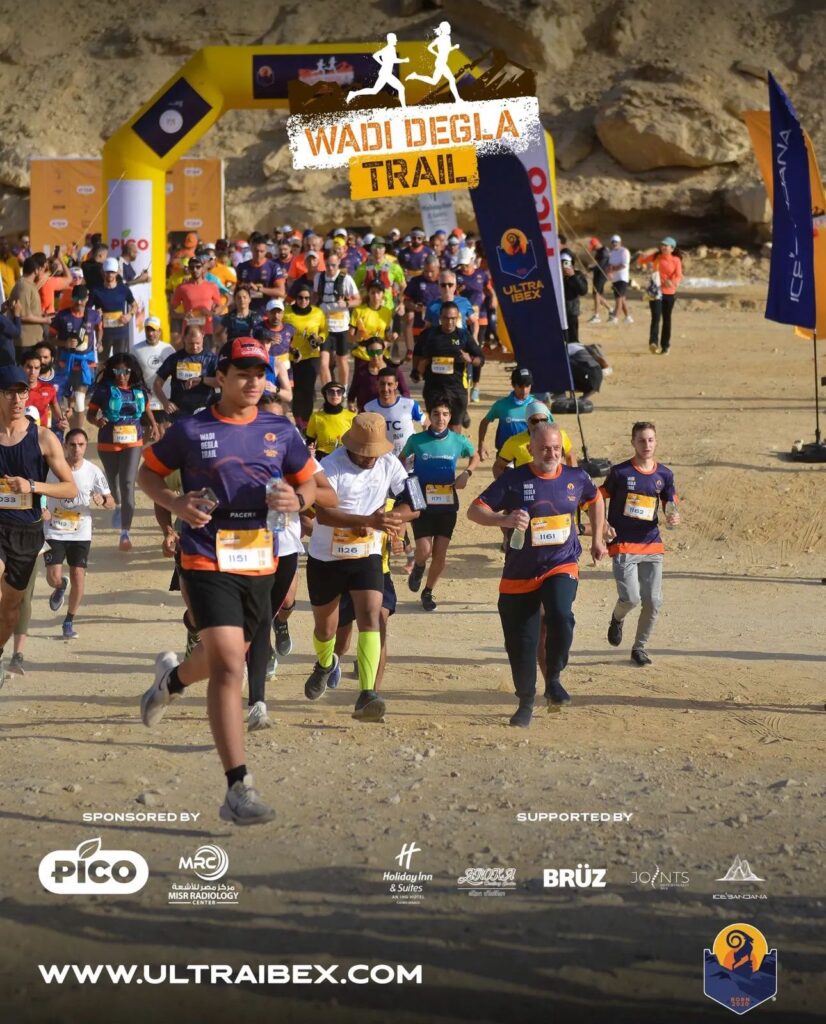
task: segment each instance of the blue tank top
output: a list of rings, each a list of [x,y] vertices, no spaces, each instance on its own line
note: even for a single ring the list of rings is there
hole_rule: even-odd
[[[22,440],[13,446],[0,445],[0,478],[11,476],[42,482],[46,480],[48,469],[47,463],[40,449],[37,426],[30,422]],[[6,507],[2,502],[10,496],[5,492],[0,492],[0,525],[24,526],[39,523],[42,518],[40,495],[32,496],[32,507],[23,509]]]

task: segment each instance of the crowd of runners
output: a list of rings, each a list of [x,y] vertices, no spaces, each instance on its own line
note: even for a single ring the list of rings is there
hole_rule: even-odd
[[[626,615],[641,605],[630,657],[641,668],[651,663],[646,650],[662,600],[663,524],[680,523],[673,474],[656,460],[657,434],[653,422],[630,423],[630,453],[598,486],[577,462],[570,439],[550,414],[548,395],[534,395],[532,372],[517,365],[509,391],[486,410],[475,444],[467,432],[486,357],[500,351],[495,299],[481,241],[461,231],[360,236],[341,227],[324,236],[286,226],[240,243],[203,244],[192,234],[170,250],[167,282],[171,336],[163,340],[160,318],[143,317],[132,288],[148,282],[130,245],[117,260],[97,238],[67,253],[13,255],[0,239],[0,265],[19,270],[4,308],[0,368],[0,677],[25,673],[23,649],[42,552],[52,613],[67,605],[61,636],[75,640],[96,511],[108,509],[123,557],[129,557],[137,488],[152,502],[163,552],[175,560],[170,590],[180,591],[187,653],[159,653],[153,683],[139,701],[143,723],[153,728],[189,687],[205,680],[208,718],[228,785],[220,816],[241,826],[269,821],[274,813],[258,793],[246,763],[242,685],[248,680],[247,730],[268,728],[266,685],[293,648],[290,626],[302,556],[313,621],[314,665],[305,683],[305,698],[315,702],[342,682],[342,658],[354,641],[358,690],[351,717],[368,724],[386,715],[387,623],[397,608],[394,568],[423,612],[434,613],[460,511],[460,495],[481,463],[492,465],[492,480],[464,511],[476,525],[496,528],[494,544],[504,555],[498,610],[518,704],[510,725],[530,726],[539,668],[549,709],[571,703],[561,678],[571,651],[582,536],[595,562],[611,557],[618,598],[606,627],[608,644],[620,646]],[[646,260],[662,269],[661,290],[679,282],[670,238]],[[91,428],[102,470],[86,456],[90,438]],[[660,322],[670,325],[671,301],[660,308]],[[615,289],[618,319],[626,289]]]

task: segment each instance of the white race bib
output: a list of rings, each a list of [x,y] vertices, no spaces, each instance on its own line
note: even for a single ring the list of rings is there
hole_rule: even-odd
[[[454,496],[453,485],[449,484],[427,484],[425,488],[426,494],[426,501],[428,506],[449,507],[454,507]]]
[[[453,357],[433,357],[431,364],[431,370],[434,374],[441,375],[453,375],[455,368],[455,361]]]
[[[564,514],[555,516],[531,517],[531,542],[533,547],[546,546],[558,546],[564,544],[570,535],[571,527],[571,514]]]
[[[226,572],[268,571],[274,569],[273,544],[273,534],[267,529],[232,530],[221,529],[216,534],[216,550],[219,570]]]

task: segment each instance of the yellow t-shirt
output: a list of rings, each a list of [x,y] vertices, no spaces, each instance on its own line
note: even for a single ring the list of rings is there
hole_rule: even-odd
[[[306,431],[307,439],[316,441],[318,452],[318,457],[331,453],[339,446],[341,437],[350,427],[357,413],[344,408],[340,413],[328,413],[320,409],[312,413]]]
[[[524,431],[509,438],[498,452],[498,457],[508,462],[513,461],[516,468],[531,462],[533,458],[529,450],[530,434]],[[561,430],[561,436],[563,447],[563,456],[568,457],[572,447],[570,439],[566,431]]]
[[[3,295],[4,301],[8,299],[20,274],[20,264],[16,257],[10,255],[6,260],[0,260],[0,276],[2,276],[3,288]]]
[[[361,343],[374,336],[384,339],[391,326],[393,317],[393,311],[385,306],[375,310],[363,304],[351,312],[350,317],[351,326],[355,328],[357,342]]]
[[[284,315],[284,322],[291,325],[295,331],[292,347],[299,352],[301,359],[318,358],[320,353],[319,348],[312,348],[307,339],[309,335],[314,334],[323,339],[327,337],[327,325],[325,313],[319,307],[311,307],[309,312],[305,315],[297,315],[293,312],[292,307],[288,306]]]
[[[210,271],[225,287],[234,287],[237,282],[237,275],[235,269],[231,266],[216,262],[213,266]]]

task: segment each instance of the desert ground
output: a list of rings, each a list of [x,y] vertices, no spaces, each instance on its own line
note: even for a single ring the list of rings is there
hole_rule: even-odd
[[[172,706],[157,731],[143,729],[137,711],[157,651],[184,646],[180,598],[166,592],[170,571],[149,506],[142,498],[132,556],[120,555],[106,514],[93,544],[86,600],[75,623],[81,638],[64,644],[39,579],[24,677],[11,677],[0,695],[0,921],[3,1018],[11,1022],[144,1022],[152,1011],[165,1020],[394,1021],[688,1022],[726,1018],[702,993],[702,954],[722,926],[742,919],[760,927],[780,961],[778,998],[756,1012],[778,1022],[822,1020],[824,989],[824,717],[826,566],[826,467],[792,464],[783,457],[795,439],[814,435],[812,346],[753,310],[758,292],[707,292],[677,304],[672,355],[665,358],[648,353],[646,309],[634,303],[635,325],[584,327],[584,336],[602,343],[615,368],[584,425],[591,454],[623,460],[632,421],[651,418],[658,427],[660,459],[676,471],[684,525],[667,535],[665,603],[650,649],[655,664],[640,670],[604,639],[615,592],[608,562],[594,566],[584,551],[572,661],[564,679],[574,702],[557,714],[539,710],[527,732],[506,725],[515,704],[495,606],[501,561],[497,537],[460,517],[436,613],[424,613],[395,566],[400,609],[391,621],[384,724],[363,725],[349,718],[356,690],[348,657],[341,687],[310,706],[302,689],[313,659],[305,588],[291,622],[295,652],[280,664],[268,697],[274,728],[249,736],[248,764],[279,816],[271,826],[236,830],[217,819],[224,783],[206,719],[203,690]],[[420,986],[46,986],[36,965],[48,963],[422,963]],[[43,855],[99,836],[107,848],[135,850],[150,863],[147,887],[133,896],[55,896],[43,890],[36,871]],[[217,843],[230,857],[226,881],[241,890],[238,905],[189,908],[167,904],[171,884],[193,878],[178,863],[204,843]],[[420,847],[411,868],[432,874],[420,906],[397,906],[382,876],[408,842]],[[457,891],[457,880],[470,866],[515,868],[517,888],[491,900]],[[200,812],[198,822],[92,826],[81,821],[84,811]],[[542,869],[581,864],[608,871],[602,890],[544,890]],[[717,881],[739,854],[765,882],[745,889],[768,897],[745,903],[712,899],[733,888]],[[519,811],[631,813],[629,822],[596,824],[517,822]],[[503,365],[488,366],[471,434],[489,403],[509,389]],[[656,866],[691,878],[684,888],[661,890],[631,882]],[[486,462],[461,498],[464,505],[491,480]]]

